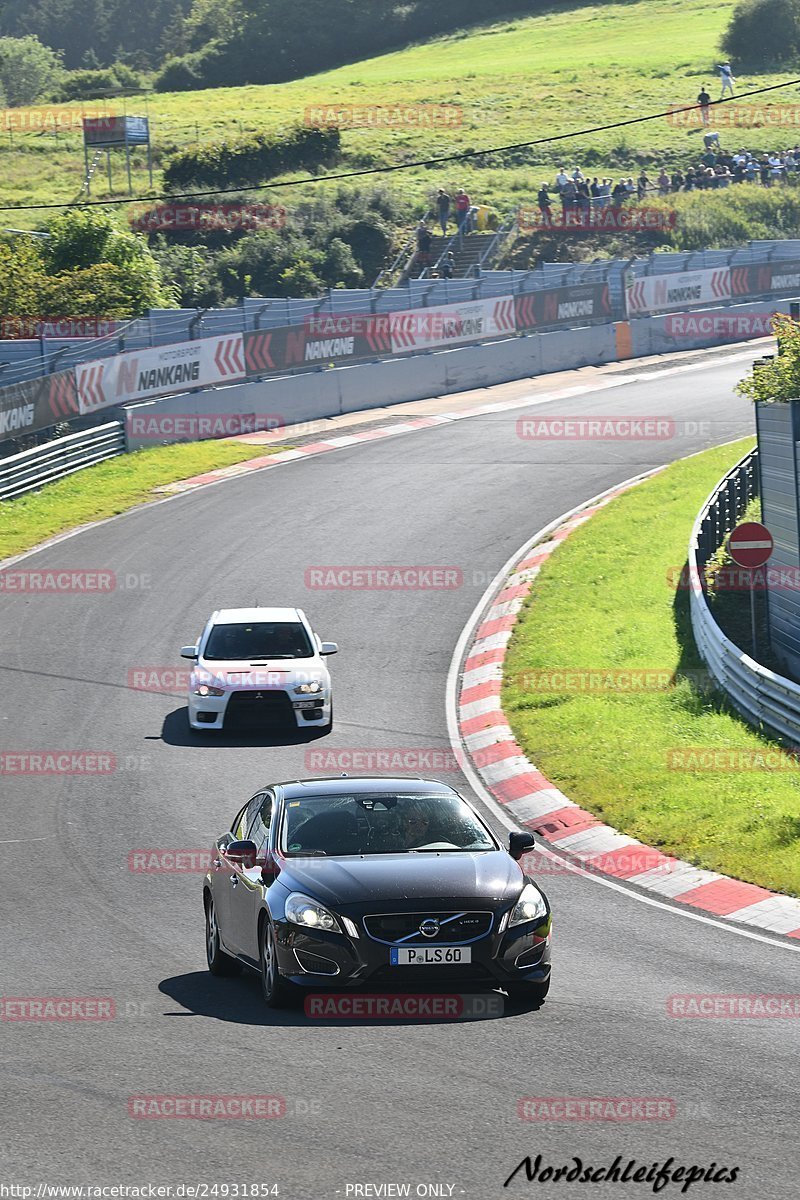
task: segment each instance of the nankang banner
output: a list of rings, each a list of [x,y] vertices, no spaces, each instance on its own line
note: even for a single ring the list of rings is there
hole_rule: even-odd
[[[434,308],[425,308],[389,313],[392,347],[395,353],[429,349],[463,342],[478,341],[510,335],[516,332],[513,297],[501,297],[496,299],[471,301]]]
[[[611,315],[608,285],[603,283],[553,287],[515,296],[515,322],[518,332],[527,332],[561,326],[570,326],[591,321],[610,321]]]
[[[731,298],[731,272],[729,267],[715,269],[705,269],[692,272],[680,272],[631,278],[626,283],[626,303],[628,316],[679,309],[686,309],[698,305],[710,304]]]
[[[75,385],[74,374],[71,370],[53,374],[45,377],[8,386],[0,390],[0,441],[10,440],[26,434],[42,430],[78,415],[78,406]]]
[[[768,263],[748,264],[744,266],[731,267],[732,296],[745,295],[754,296],[788,292],[800,295],[800,260],[786,259]]]
[[[350,315],[320,315],[308,317],[303,324],[249,332],[245,334],[245,362],[248,376],[302,367],[376,358],[392,352],[392,347],[388,315],[354,314]]]
[[[126,353],[78,365],[75,372],[81,414],[127,402],[210,386],[232,383],[245,378],[243,334],[232,334]]]

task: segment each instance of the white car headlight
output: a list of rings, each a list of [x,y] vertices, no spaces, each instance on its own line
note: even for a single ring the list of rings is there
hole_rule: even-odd
[[[300,926],[311,929],[320,929],[325,931],[341,933],[341,928],[337,919],[328,909],[312,899],[300,893],[292,893],[288,898],[285,904],[285,914],[287,920]]]
[[[300,684],[294,687],[294,692],[297,694],[315,694],[319,693],[323,690],[322,683],[317,680]]]
[[[547,910],[544,898],[537,888],[532,884],[527,884],[523,889],[509,919],[508,928],[524,923],[543,919],[546,915]]]
[[[202,683],[194,688],[194,694],[203,697],[220,697],[225,695],[225,689],[211,685]]]

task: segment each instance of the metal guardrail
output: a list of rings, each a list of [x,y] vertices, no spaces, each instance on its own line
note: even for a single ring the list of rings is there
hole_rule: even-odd
[[[688,556],[691,623],[698,650],[712,678],[737,710],[753,725],[775,731],[794,746],[800,745],[800,685],[762,666],[727,638],[712,616],[704,589],[704,569],[708,561],[741,516],[751,499],[758,494],[758,450],[743,458],[714,490],[704,505],[693,527]]]
[[[0,460],[0,500],[7,500],[37,489],[45,484],[54,482],[80,470],[124,453],[126,449],[124,425],[122,421],[113,421],[76,434],[71,435]]]

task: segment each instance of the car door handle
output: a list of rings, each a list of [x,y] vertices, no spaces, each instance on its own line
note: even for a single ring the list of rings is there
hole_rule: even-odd
[[[235,889],[238,885],[238,878],[235,874],[231,874],[231,886]]]

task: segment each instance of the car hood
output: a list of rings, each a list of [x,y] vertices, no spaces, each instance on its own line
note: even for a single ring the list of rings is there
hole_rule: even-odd
[[[217,683],[221,686],[232,686],[240,690],[258,690],[281,689],[291,684],[306,682],[310,679],[327,679],[327,669],[318,657],[299,660],[258,660],[255,665],[249,661],[200,661],[192,672],[192,683]]]
[[[278,877],[283,887],[305,893],[325,904],[341,910],[348,906],[359,907],[364,904],[397,905],[401,911],[412,903],[479,902],[493,906],[516,899],[523,886],[523,874],[517,863],[504,851],[477,853],[408,853],[330,858],[319,857],[287,859]]]

